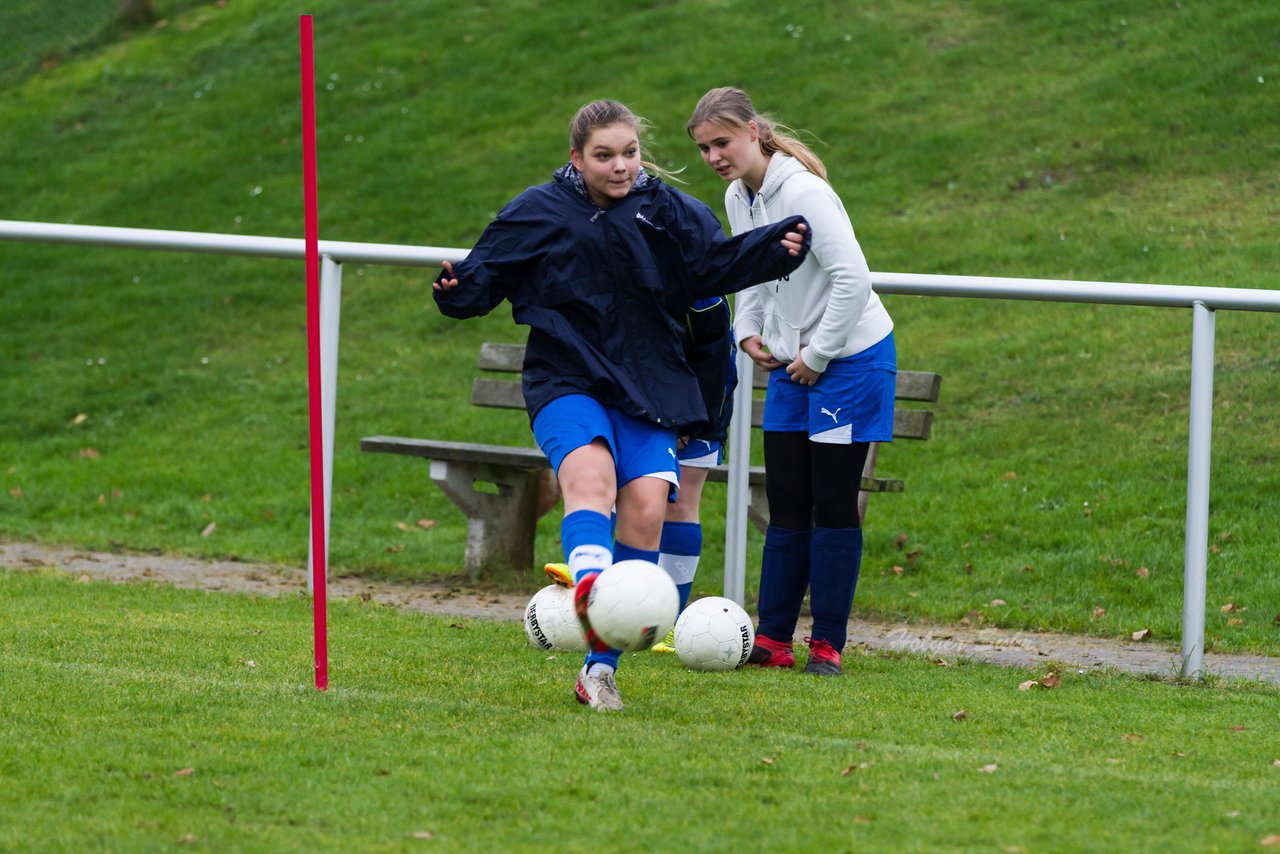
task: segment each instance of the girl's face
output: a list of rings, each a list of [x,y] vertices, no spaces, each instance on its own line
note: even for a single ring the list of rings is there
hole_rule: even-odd
[[[703,160],[726,182],[741,178],[758,190],[767,166],[767,161],[759,147],[757,125],[753,120],[741,129],[730,128],[714,122],[705,122],[693,128],[693,138],[699,149]]]
[[[582,151],[571,149],[571,162],[581,173],[591,199],[602,207],[608,207],[616,201],[625,198],[635,182],[640,165],[640,150],[636,129],[626,122],[620,122],[595,129],[588,137]]]

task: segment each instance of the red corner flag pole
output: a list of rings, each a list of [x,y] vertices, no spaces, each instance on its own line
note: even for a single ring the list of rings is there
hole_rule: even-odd
[[[312,570],[315,676],[316,689],[323,691],[328,687],[327,614],[326,587],[327,565],[324,502],[323,449],[319,324],[319,267],[317,197],[314,61],[312,16],[303,14],[300,18],[302,130],[305,229],[306,289],[310,431]]]

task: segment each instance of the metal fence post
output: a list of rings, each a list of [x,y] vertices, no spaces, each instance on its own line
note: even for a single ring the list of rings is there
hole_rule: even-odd
[[[734,394],[734,410],[729,431],[729,452],[726,509],[726,528],[724,586],[724,596],[741,605],[745,603],[745,573],[748,508],[749,469],[751,454],[751,434],[754,364],[745,352],[738,348],[736,356],[738,384]]]
[[[1209,497],[1213,395],[1215,312],[1199,300],[1193,303],[1193,327],[1191,372],[1188,465],[1181,659],[1183,677],[1198,678],[1204,675],[1203,661],[1205,625]]]
[[[326,555],[329,551],[334,436],[342,268],[340,262],[325,254],[321,260],[320,302],[321,396],[323,440],[324,523]],[[312,573],[314,555],[309,545],[308,554],[308,593],[313,589]]]

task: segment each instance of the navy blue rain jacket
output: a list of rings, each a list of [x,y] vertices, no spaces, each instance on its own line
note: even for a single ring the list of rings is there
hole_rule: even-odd
[[[453,266],[457,287],[432,291],[442,313],[455,319],[486,315],[504,299],[511,303],[515,322],[529,326],[521,386],[531,422],[545,404],[567,394],[585,393],[607,407],[695,436],[708,428],[709,420],[698,382],[686,359],[688,310],[697,299],[731,293],[788,275],[803,262],[809,247],[809,231],[801,254],[792,257],[779,241],[805,219],[797,216],[728,238],[710,207],[642,172],[629,195],[605,210],[589,199],[562,168],[552,182],[530,188],[506,205],[463,261]]]

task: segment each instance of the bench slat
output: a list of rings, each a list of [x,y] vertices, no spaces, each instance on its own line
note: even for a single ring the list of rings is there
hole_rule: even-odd
[[[904,492],[904,482],[898,479],[867,477],[861,477],[860,489],[867,492],[890,493]],[[708,480],[714,482],[728,482],[728,468],[725,464],[708,468]],[[765,482],[765,469],[759,465],[748,469],[749,476],[748,483],[752,486],[763,486]]]
[[[895,397],[899,400],[927,402],[937,402],[939,398],[941,378],[936,372],[898,371],[896,378]],[[485,371],[518,373],[522,370],[524,351],[524,345],[490,343],[482,344],[478,364],[479,369]],[[768,373],[757,369],[753,371],[753,387],[759,389],[767,387]]]
[[[374,436],[361,439],[361,451],[394,454],[453,462],[479,463],[520,468],[539,469],[547,468],[550,464],[539,449],[513,446],[500,446],[439,440],[426,440],[403,437]],[[903,492],[904,482],[896,479],[862,477],[859,489],[869,492]],[[728,466],[720,465],[708,469],[708,480],[714,482],[728,482]],[[757,466],[749,468],[749,484],[761,487],[765,482],[765,468]]]
[[[477,406],[496,408],[524,409],[524,401],[519,383],[481,378],[473,380],[472,403]],[[934,413],[926,409],[896,408],[893,434],[894,438],[923,440],[930,437]],[[764,400],[754,400],[753,405],[752,427],[758,427],[762,424]]]
[[[926,402],[937,402],[940,391],[941,377],[937,373],[913,371],[898,371],[896,375],[895,396],[896,400],[904,400]],[[769,373],[756,368],[753,372],[753,387],[757,389],[767,388]]]
[[[361,451],[405,455],[454,462],[477,462],[521,468],[536,469],[549,468],[549,463],[540,449],[511,446],[499,446],[473,443],[418,439],[402,437],[372,436],[361,440]]]
[[[522,370],[525,347],[521,345],[487,342],[482,344],[478,364],[479,370],[494,371],[518,372]]]

